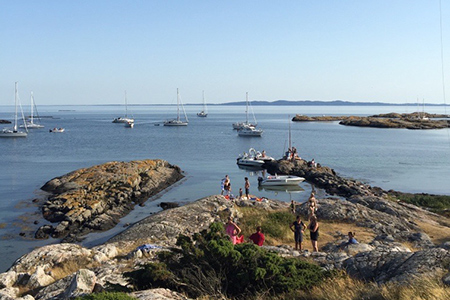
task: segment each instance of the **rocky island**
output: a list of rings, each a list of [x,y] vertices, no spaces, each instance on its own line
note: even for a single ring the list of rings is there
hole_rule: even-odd
[[[436,114],[420,113],[417,112],[409,114],[404,114],[392,113],[376,115],[366,117],[352,116],[317,116],[311,117],[303,115],[296,115],[291,121],[298,122],[329,121],[340,121],[339,124],[343,125],[364,127],[387,128],[425,129],[436,129],[449,128],[450,124],[449,115]]]
[[[189,295],[179,293],[187,286],[179,281],[170,290],[165,286],[155,286],[131,292],[132,284],[126,274],[133,271],[140,272],[145,264],[156,263],[163,258],[158,253],[183,253],[176,239],[181,234],[187,237],[195,236],[199,244],[201,240],[199,233],[204,237],[207,229],[215,222],[223,223],[230,215],[241,226],[245,237],[254,230],[251,224],[258,224],[266,229],[266,241],[261,250],[285,258],[309,262],[319,266],[324,270],[344,270],[352,279],[346,279],[343,290],[332,290],[337,296],[331,296],[329,287],[340,289],[332,284],[342,279],[336,276],[304,293],[312,299],[344,299],[337,295],[349,293],[347,285],[355,278],[360,293],[354,299],[382,294],[398,292],[403,288],[413,289],[417,284],[409,284],[415,280],[434,277],[436,284],[417,285],[423,293],[441,293],[434,299],[446,299],[450,294],[450,219],[427,210],[401,201],[391,192],[340,176],[331,168],[319,165],[312,166],[302,159],[292,161],[283,160],[267,163],[268,172],[302,176],[317,188],[326,189],[328,196],[318,199],[317,215],[320,223],[319,252],[298,251],[293,248],[291,233],[286,236],[273,229],[275,220],[281,220],[281,228],[287,228],[295,217],[290,211],[288,203],[267,199],[260,201],[238,199],[231,201],[220,195],[213,195],[176,208],[161,211],[133,225],[104,244],[88,249],[75,244],[65,243],[38,248],[18,259],[7,272],[0,274],[0,299],[64,299],[107,290],[130,290],[129,296],[139,299],[188,299]],[[359,244],[346,244],[346,232],[356,229]],[[307,202],[296,206],[296,212],[305,220],[308,209]],[[223,298],[224,294],[211,290],[209,296]],[[97,189],[105,193],[112,186],[104,184]],[[212,286],[217,278],[207,271]],[[206,286],[202,285],[204,294],[209,295]],[[310,249],[309,241],[305,241],[306,249]],[[237,247],[254,251],[259,249]],[[400,299],[393,296],[385,299]],[[56,184],[52,191],[62,184]],[[322,298],[316,295],[325,293]],[[370,285],[372,281],[379,285]]]
[[[50,193],[46,202],[42,204],[41,208],[44,219],[57,224],[56,226],[48,225],[41,226],[35,234],[35,238],[46,238],[50,235],[55,238],[63,238],[63,241],[75,241],[81,236],[92,231],[103,231],[114,227],[118,222],[120,218],[127,214],[137,204],[141,204],[151,197],[184,177],[179,167],[171,165],[167,162],[162,160],[141,160],[143,161],[120,162],[111,162],[88,168],[80,169],[48,181],[41,189]]]

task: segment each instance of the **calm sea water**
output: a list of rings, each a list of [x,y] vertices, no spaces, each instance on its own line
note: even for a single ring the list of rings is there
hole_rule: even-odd
[[[1,166],[0,171],[0,253],[1,257],[0,272],[6,270],[14,260],[34,247],[56,242],[56,240],[37,241],[27,238],[37,227],[45,223],[30,200],[43,195],[39,189],[46,181],[74,170],[110,161],[124,161],[161,158],[181,167],[186,173],[185,179],[149,201],[144,207],[138,207],[115,228],[105,233],[89,234],[83,244],[89,246],[102,242],[122,230],[125,223],[133,223],[159,210],[158,204],[163,201],[189,202],[208,195],[220,193],[220,181],[226,173],[230,176],[234,193],[244,185],[244,176],[250,177],[251,194],[288,201],[292,199],[305,202],[312,187],[306,183],[300,184],[304,191],[290,192],[257,190],[257,178],[261,173],[239,169],[236,164],[237,156],[252,147],[279,159],[287,147],[288,127],[288,117],[297,113],[309,115],[366,115],[391,112],[414,112],[416,107],[260,106],[253,108],[260,127],[265,131],[262,138],[238,137],[230,124],[245,120],[244,106],[210,106],[208,118],[198,118],[195,114],[201,110],[201,106],[186,106],[190,126],[180,128],[156,126],[152,123],[176,116],[176,107],[164,106],[148,106],[130,107],[137,124],[133,129],[126,128],[121,124],[111,124],[112,119],[124,113],[124,107],[100,106],[40,106],[39,115],[54,117],[41,119],[45,129],[31,131],[26,139],[0,139]],[[334,122],[321,123],[291,123],[293,145],[298,149],[302,158],[309,160],[315,158],[316,162],[332,167],[341,175],[357,179],[383,188],[411,192],[450,194],[450,136],[448,130],[415,131],[400,129],[386,129],[347,127]],[[12,119],[13,107],[0,107],[0,119]],[[67,128],[64,133],[49,133],[48,128],[61,127]],[[433,107],[427,112],[444,113],[444,107]],[[20,232],[26,232],[25,238],[19,237]]]

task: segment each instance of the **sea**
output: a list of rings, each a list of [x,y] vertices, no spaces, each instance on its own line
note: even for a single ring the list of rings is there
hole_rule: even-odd
[[[262,137],[239,137],[236,131],[232,129],[232,123],[245,120],[245,106],[215,105],[208,106],[208,117],[199,118],[195,114],[203,109],[201,105],[184,106],[190,123],[185,127],[162,127],[162,121],[176,116],[176,106],[153,105],[128,107],[128,114],[135,118],[135,127],[131,129],[111,122],[115,117],[124,116],[125,106],[42,106],[38,107],[44,129],[31,129],[27,138],[0,139],[0,258],[0,272],[6,271],[17,258],[37,247],[60,242],[56,239],[40,240],[33,239],[33,233],[40,225],[47,224],[33,200],[46,197],[39,188],[52,178],[63,175],[74,170],[112,161],[127,161],[147,159],[163,159],[181,168],[185,175],[184,179],[148,200],[144,206],[138,206],[114,228],[105,232],[88,234],[81,244],[87,247],[102,243],[134,223],[160,210],[159,203],[166,202],[188,203],[209,195],[220,194],[220,181],[227,174],[231,178],[232,193],[236,195],[239,189],[244,187],[244,177],[250,177],[250,194],[288,202],[292,200],[300,202],[306,201],[313,187],[304,181],[296,190],[272,190],[258,189],[257,178],[265,174],[259,171],[238,168],[236,161],[237,157],[251,148],[262,151],[275,158],[281,158],[288,146],[289,125],[293,144],[301,157],[331,167],[342,176],[355,179],[387,190],[392,189],[405,192],[443,194],[450,195],[450,133],[448,129],[430,130],[386,129],[343,126],[336,122],[288,122],[296,113],[311,116],[329,115],[333,116],[348,115],[364,116],[388,112],[410,113],[418,110],[416,106],[254,106],[253,110],[260,128],[264,130]],[[0,106],[0,119],[13,119],[14,106]],[[436,106],[425,109],[430,113],[446,113],[443,106]],[[64,127],[64,133],[50,133],[48,129]],[[326,196],[325,191],[317,190],[319,197]]]

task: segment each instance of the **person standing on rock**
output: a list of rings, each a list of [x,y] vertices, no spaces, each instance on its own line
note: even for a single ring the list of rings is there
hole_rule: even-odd
[[[249,197],[249,191],[250,185],[248,177],[245,177],[245,184],[244,189],[245,187],[245,192],[247,200],[251,199]]]
[[[296,219],[290,226],[291,231],[294,232],[295,250],[302,250],[303,235],[304,231],[307,227],[306,226],[301,220],[301,218],[299,214]]]
[[[225,176],[221,181],[221,195],[223,195],[225,190],[225,183],[228,176],[229,175],[225,175]]]
[[[318,246],[319,228],[319,224],[315,215],[312,215],[310,218],[310,222],[308,226],[308,228],[310,232],[310,237],[313,249],[313,252],[318,252]]]
[[[316,200],[314,192],[311,192],[311,194],[308,200],[308,217],[310,217],[314,215],[317,210],[317,200]]]

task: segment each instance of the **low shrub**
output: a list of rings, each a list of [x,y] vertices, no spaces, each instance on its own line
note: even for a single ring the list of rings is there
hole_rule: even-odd
[[[333,274],[317,266],[297,258],[284,258],[251,243],[233,245],[226,235],[222,223],[212,223],[209,229],[191,237],[180,235],[176,243],[182,249],[173,249],[172,253],[161,253],[159,257],[161,263],[152,263],[139,270],[131,272],[125,274],[136,289],[143,289],[153,287],[162,287],[174,289],[195,298],[202,296],[210,296],[216,298],[228,297],[233,298],[251,297],[260,294],[274,295],[280,293],[287,293],[298,290],[308,290]]]

